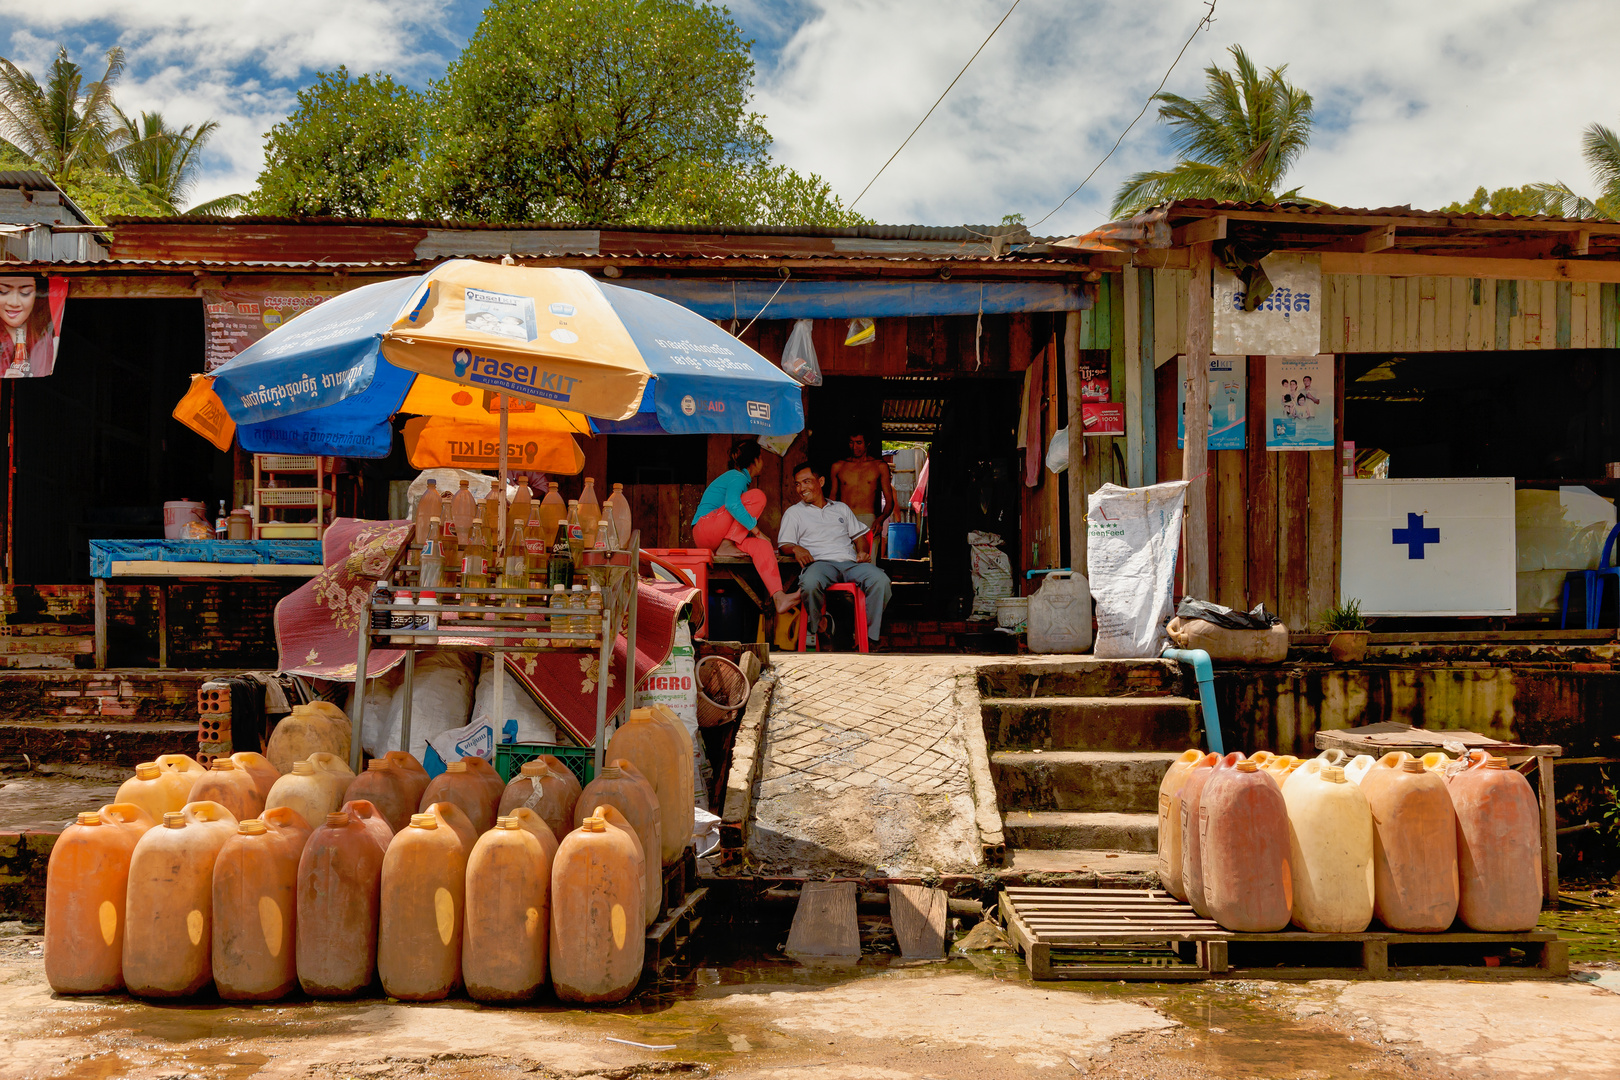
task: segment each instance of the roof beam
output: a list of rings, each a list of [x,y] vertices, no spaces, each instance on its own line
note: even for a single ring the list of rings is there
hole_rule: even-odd
[[[1326,252],[1321,255],[1323,274],[1382,275],[1400,277],[1427,276],[1470,277],[1511,280],[1570,281],[1620,283],[1620,261],[1450,256],[1380,253],[1364,254]]]
[[[1181,246],[1199,243],[1206,243],[1227,238],[1227,216],[1218,216],[1204,218],[1173,230],[1172,235],[1172,246]]]
[[[1358,226],[1370,228],[1385,226],[1395,219],[1401,229],[1450,229],[1476,231],[1537,231],[1576,232],[1587,229],[1592,235],[1620,235],[1620,222],[1597,222],[1554,219],[1514,219],[1470,218],[1438,214],[1379,214],[1278,212],[1226,210],[1201,211],[1193,208],[1174,206],[1174,216],[1204,218],[1218,216],[1234,221],[1305,226]]]

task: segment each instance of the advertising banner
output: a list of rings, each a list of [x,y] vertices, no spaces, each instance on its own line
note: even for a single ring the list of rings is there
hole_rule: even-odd
[[[1122,436],[1126,434],[1125,425],[1125,403],[1095,403],[1087,402],[1082,404],[1083,435],[1088,436]]]
[[[1331,353],[1309,356],[1266,356],[1267,451],[1330,449],[1334,448],[1334,357]]]
[[[1213,325],[1212,353],[1223,355],[1308,355],[1320,350],[1322,308],[1320,255],[1272,254],[1259,262],[1274,289],[1253,311],[1245,310],[1246,291],[1244,281],[1220,265],[1214,266]]]
[[[1247,356],[1211,356],[1209,360],[1207,450],[1246,449]],[[1181,389],[1178,419],[1177,447],[1185,447],[1185,410],[1189,383],[1186,356],[1177,357],[1179,385]]]
[[[0,325],[6,334],[0,346],[5,349],[4,378],[38,378],[52,374],[61,333],[62,319],[69,288],[68,278],[57,276],[47,277],[36,275],[0,275]]]
[[[205,372],[212,372],[274,329],[303,312],[331,298],[330,294],[240,289],[208,289],[202,291],[205,319]]]

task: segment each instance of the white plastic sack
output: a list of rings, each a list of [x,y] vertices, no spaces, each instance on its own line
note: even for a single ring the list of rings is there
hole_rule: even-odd
[[[694,809],[693,844],[696,856],[701,858],[713,853],[718,848],[720,837],[719,832],[720,818],[699,806]]]
[[[360,736],[364,752],[373,757],[380,757],[389,750],[398,749],[397,745],[383,745],[394,697],[403,680],[403,663],[380,676],[367,680]],[[356,715],[356,704],[352,684],[344,711],[352,718]]]
[[[411,738],[407,751],[425,764],[428,742],[432,737],[446,731],[464,726],[468,721],[472,706],[474,685],[472,658],[465,654],[435,651],[418,653],[413,681]],[[399,742],[406,696],[402,690],[393,695],[383,736],[382,750],[400,749]]]
[[[811,337],[812,319],[796,320],[782,355],[781,369],[802,385],[821,386],[823,379]]]
[[[1188,482],[1177,481],[1140,488],[1127,488],[1108,483],[1088,496],[1087,567],[1097,626],[1094,654],[1099,659],[1156,658],[1168,640],[1165,626],[1172,613],[1173,582]]]
[[[494,743],[507,742],[536,743],[555,745],[559,743],[555,720],[522,683],[508,672],[503,690],[503,723],[494,723],[494,694],[497,666],[490,657],[483,657],[469,727],[487,725],[492,730]]]
[[[1048,471],[1055,474],[1060,474],[1068,470],[1070,458],[1070,449],[1069,430],[1066,426],[1055,433],[1049,443],[1045,458],[1045,466]]]
[[[670,655],[660,667],[650,674],[637,695],[637,706],[649,708],[660,703],[672,710],[689,732],[694,746],[694,805],[701,808],[708,806],[706,776],[710,771],[703,743],[698,734],[697,703],[697,688],[695,676],[695,658],[689,623],[683,620],[677,624]]]
[[[996,601],[1013,595],[1012,575],[1008,556],[998,548],[1002,541],[1000,535],[977,531],[966,534],[970,548],[970,567],[974,590],[972,619],[994,619],[996,614]]]
[[[428,480],[434,480],[441,495],[446,493],[455,494],[459,489],[460,481],[464,479],[469,482],[469,490],[475,499],[485,499],[498,482],[498,478],[483,473],[461,469],[436,467],[424,470],[412,481],[407,490],[407,518],[414,521],[417,504],[426,490]]]

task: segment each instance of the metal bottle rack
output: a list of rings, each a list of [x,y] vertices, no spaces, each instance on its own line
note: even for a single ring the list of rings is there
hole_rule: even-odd
[[[438,629],[372,627],[372,613],[387,613],[392,623],[395,615],[419,615],[425,610],[414,605],[374,604],[369,593],[362,606],[356,667],[351,768],[359,772],[365,704],[366,667],[373,640],[379,648],[405,651],[400,749],[409,752],[416,652],[434,650],[481,653],[597,653],[599,665],[594,753],[596,770],[601,772],[608,721],[628,716],[635,703],[636,589],[641,555],[638,531],[632,533],[628,547],[618,550],[584,549],[578,567],[601,591],[603,602],[600,625],[596,633],[551,629],[553,618],[578,618],[578,609],[554,613],[547,607],[528,605],[552,594],[549,590],[454,586],[435,590],[457,600],[426,609],[438,617]],[[624,622],[627,650],[623,683],[626,692],[621,707],[608,716],[609,673],[619,623]],[[504,722],[505,663],[497,665],[494,699],[497,728]],[[412,538],[408,536],[397,552],[383,580],[391,582],[402,577]],[[489,598],[496,605],[459,603],[467,593]],[[540,646],[537,639],[568,640],[567,647]],[[398,644],[388,639],[402,633],[414,639]],[[517,607],[503,605],[509,597],[518,599]]]

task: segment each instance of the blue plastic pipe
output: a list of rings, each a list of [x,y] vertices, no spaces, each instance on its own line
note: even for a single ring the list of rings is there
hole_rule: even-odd
[[[1225,755],[1218,711],[1213,692],[1213,665],[1209,654],[1203,650],[1185,650],[1166,647],[1161,654],[1162,658],[1192,665],[1198,686],[1208,745],[1210,752]]]

